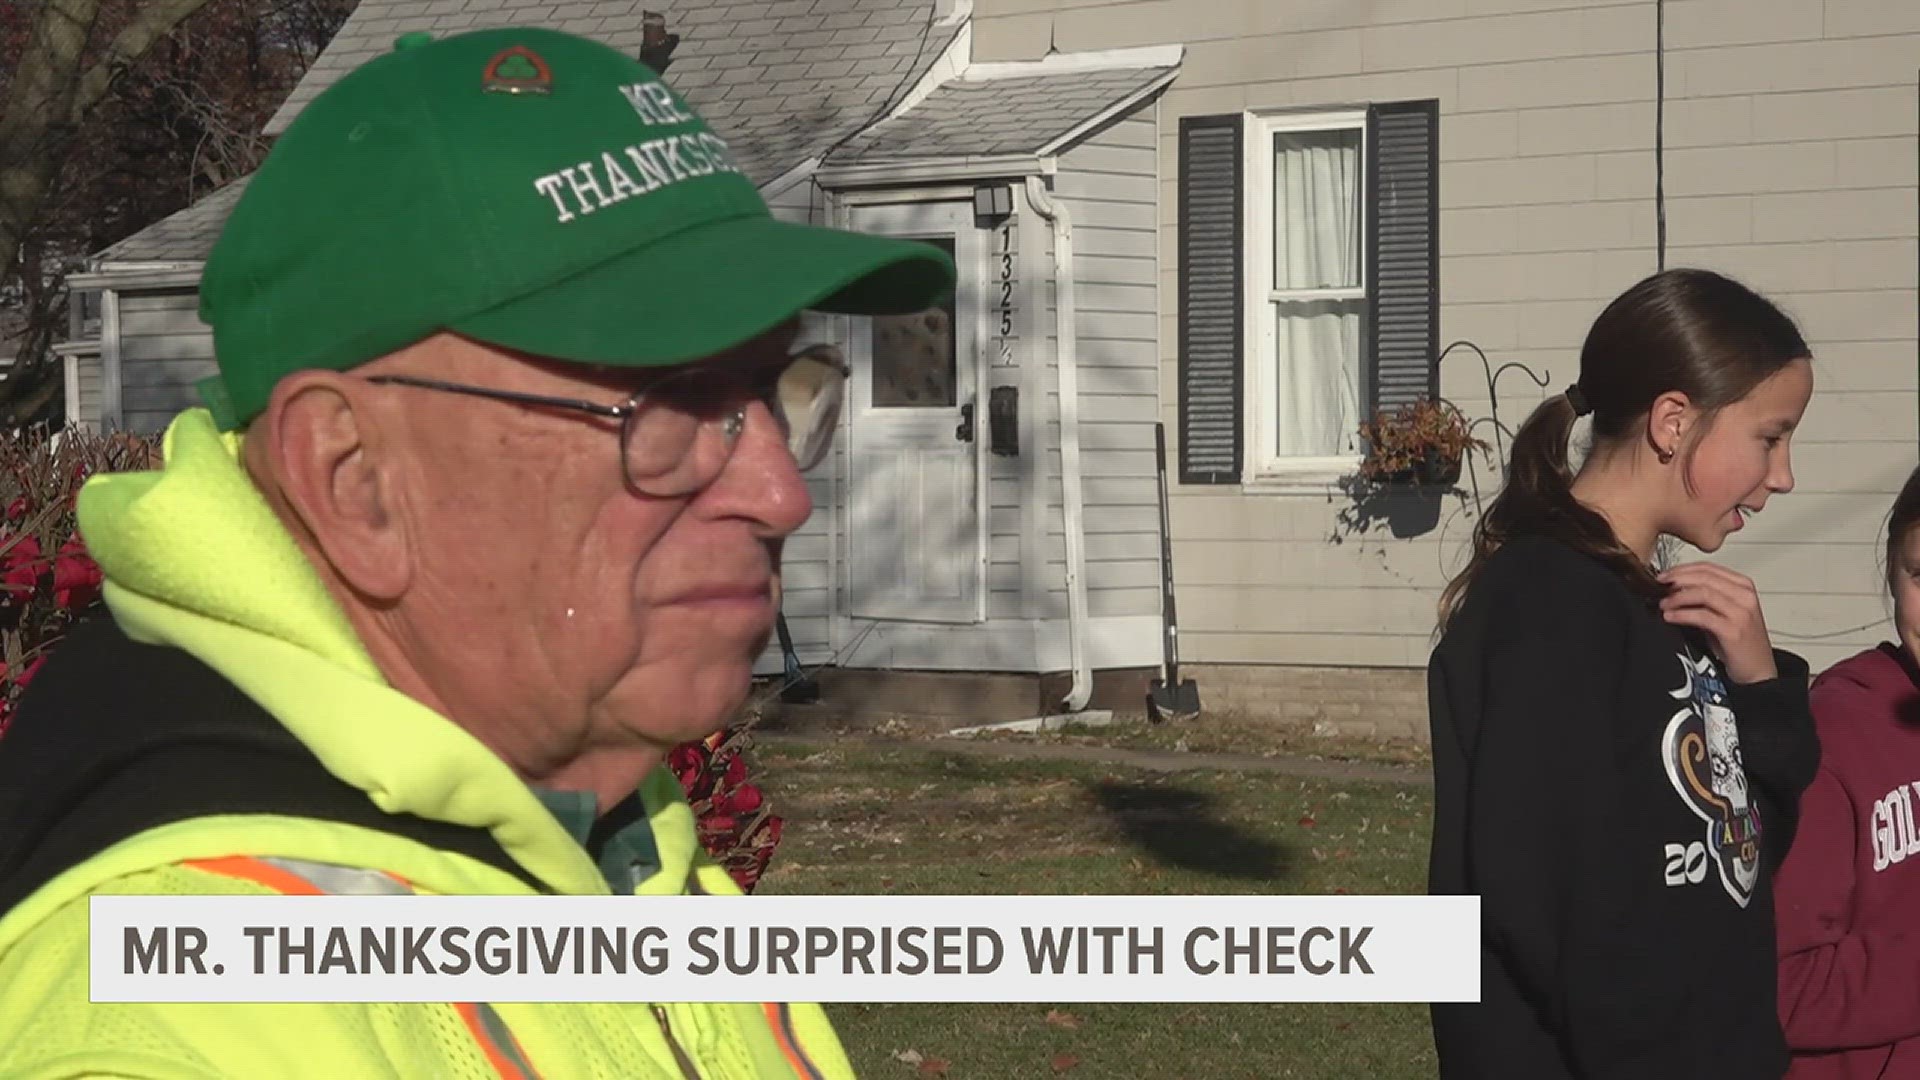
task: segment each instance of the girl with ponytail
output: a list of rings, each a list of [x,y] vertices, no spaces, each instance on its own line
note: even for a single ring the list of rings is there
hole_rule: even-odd
[[[1819,762],[1802,659],[1772,647],[1752,581],[1707,561],[1660,570],[1656,551],[1668,536],[1709,554],[1793,483],[1788,445],[1812,395],[1811,353],[1791,318],[1747,287],[1712,272],[1673,269],[1639,282],[1605,307],[1585,338],[1577,381],[1534,411],[1513,440],[1506,484],[1477,526],[1470,561],[1442,593],[1441,637],[1428,666],[1436,793],[1429,890],[1482,898],[1482,992],[1478,1003],[1434,1005],[1432,1012],[1442,1078],[1693,1077],[1780,1078],[1789,1063],[1777,1016],[1771,877],[1791,843],[1798,802]],[[1574,426],[1583,416],[1591,419],[1590,447],[1577,472],[1568,459]]]

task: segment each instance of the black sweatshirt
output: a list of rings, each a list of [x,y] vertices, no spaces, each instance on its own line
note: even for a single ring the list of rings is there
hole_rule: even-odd
[[[1778,1022],[1771,878],[1791,842],[1799,796],[1815,775],[1819,752],[1808,702],[1808,665],[1796,655],[1775,650],[1779,678],[1750,685],[1728,685],[1703,635],[1673,625],[1606,566],[1553,540],[1508,542],[1489,559],[1433,655],[1428,672],[1436,793],[1429,891],[1482,897],[1482,1001],[1432,1006],[1435,1042],[1445,1080],[1588,1078],[1778,1080],[1789,1060]]]

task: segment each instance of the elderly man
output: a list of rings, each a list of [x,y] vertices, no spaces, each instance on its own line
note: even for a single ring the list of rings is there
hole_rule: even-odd
[[[219,373],[167,431],[164,469],[95,479],[78,504],[83,535],[104,569],[110,615],[75,632],[38,676],[0,755],[0,1076],[23,1077],[820,1078],[851,1073],[824,1014],[813,1005],[88,1004],[88,896],[216,893],[665,894],[738,892],[697,847],[691,813],[662,762],[670,747],[720,729],[741,704],[776,615],[780,546],[812,509],[801,474],[829,445],[844,372],[789,353],[802,310],[876,314],[922,309],[952,285],[952,263],[933,247],[776,223],[720,138],[649,70],[609,48],[569,35],[524,29],[404,39],[310,103],[244,192],[205,270],[203,317],[214,329]]]

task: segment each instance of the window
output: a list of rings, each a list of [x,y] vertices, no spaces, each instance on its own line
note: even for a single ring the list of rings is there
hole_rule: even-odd
[[[1249,242],[1252,327],[1246,377],[1253,391],[1247,423],[1251,433],[1253,473],[1264,475],[1290,470],[1340,468],[1360,452],[1356,431],[1361,418],[1362,327],[1367,311],[1365,232],[1364,113],[1256,119],[1254,125]]]
[[[872,318],[872,352],[870,398],[873,408],[948,408],[958,405],[956,298],[951,295],[937,305],[918,312]],[[952,257],[956,257],[956,243],[952,237],[923,239]]]
[[[1360,454],[1358,424],[1373,411],[1432,394],[1437,324],[1437,102],[1423,101],[1350,110],[1183,118],[1180,135],[1180,471],[1182,483],[1326,483],[1352,469]]]

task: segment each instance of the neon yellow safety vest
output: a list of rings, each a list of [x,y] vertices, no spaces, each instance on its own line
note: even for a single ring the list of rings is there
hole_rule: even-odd
[[[610,894],[608,876],[541,798],[468,733],[385,683],[336,605],[239,467],[240,435],[219,433],[204,410],[189,411],[168,429],[162,470],[95,477],[83,490],[78,509],[85,542],[104,570],[110,619],[74,631],[36,677],[0,750],[0,1080],[110,1077],[155,1080],[387,1078],[433,1080],[843,1080],[854,1074],[823,1010],[815,1004],[178,1004],[88,1002],[88,896],[407,892],[448,895]],[[679,783],[662,767],[636,793],[655,855],[631,890],[638,896],[740,893],[700,847]]]

